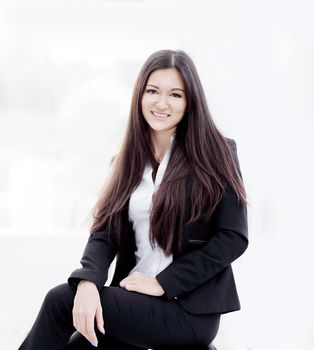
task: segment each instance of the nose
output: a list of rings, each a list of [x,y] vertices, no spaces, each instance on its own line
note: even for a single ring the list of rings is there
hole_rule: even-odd
[[[161,111],[167,109],[169,107],[169,103],[167,99],[167,96],[160,94],[158,97],[158,98],[155,104],[156,104],[157,109]]]

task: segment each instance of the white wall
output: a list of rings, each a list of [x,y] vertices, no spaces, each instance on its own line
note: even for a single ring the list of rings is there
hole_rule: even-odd
[[[314,328],[312,267],[313,227],[313,150],[314,26],[312,21],[314,6],[311,1],[239,1],[126,1],[83,0],[53,1],[1,0],[0,6],[0,264],[5,272],[1,284],[0,348],[15,349],[32,323],[45,293],[56,283],[62,283],[73,269],[77,267],[90,225],[90,212],[107,172],[111,156],[117,151],[126,126],[133,86],[141,65],[152,52],[164,48],[183,49],[193,58],[199,72],[213,117],[222,132],[237,141],[239,158],[249,197],[250,246],[246,253],[233,264],[242,307],[242,311],[224,315],[216,342],[218,350],[285,350],[294,349],[311,350],[314,345]],[[58,264],[53,256],[56,251],[61,252]]]

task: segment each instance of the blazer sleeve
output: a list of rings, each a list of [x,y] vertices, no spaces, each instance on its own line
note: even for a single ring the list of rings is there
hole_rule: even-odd
[[[225,189],[222,197],[215,210],[211,219],[213,222],[213,233],[210,239],[201,249],[192,251],[187,253],[175,260],[156,276],[156,278],[164,290],[166,296],[169,300],[184,293],[189,292],[203,284],[221,271],[241,255],[247,250],[248,240],[247,207],[238,200],[236,195],[229,185]],[[230,139],[235,164],[242,179],[235,140]]]
[[[110,237],[108,229],[104,229],[96,232],[92,235],[89,236],[88,241],[86,245],[80,262],[82,267],[73,271],[68,280],[69,284],[75,291],[80,280],[88,280],[95,283],[99,291],[103,287],[108,277],[108,269],[117,252],[117,248],[116,245]]]

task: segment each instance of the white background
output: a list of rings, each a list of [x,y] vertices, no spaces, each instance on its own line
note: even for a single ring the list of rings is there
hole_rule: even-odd
[[[242,308],[239,312],[223,315],[219,332],[215,341],[218,350],[311,350],[314,345],[313,258],[313,180],[314,45],[313,2],[304,0],[298,1],[269,0],[261,1],[238,0],[206,1],[131,1],[73,0],[55,1],[1,0],[0,5],[0,264],[1,268],[0,307],[0,349],[16,350],[33,323],[45,294],[54,285],[65,282],[69,274],[77,267],[87,238],[91,220],[91,210],[107,173],[110,159],[118,149],[126,127],[132,91],[140,67],[152,52],[164,48],[185,50],[192,58],[199,72],[213,118],[223,134],[236,140],[241,168],[248,194],[250,242],[248,250],[233,264]]]

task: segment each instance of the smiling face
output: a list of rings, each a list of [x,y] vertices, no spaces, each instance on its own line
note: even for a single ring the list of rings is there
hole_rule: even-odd
[[[186,108],[186,97],[184,89],[184,84],[180,74],[175,68],[169,68],[165,69],[159,69],[152,72],[148,79],[147,83],[144,90],[141,103],[143,116],[152,130],[150,131],[157,133],[167,133],[172,134],[176,129],[177,125],[183,118]]]

